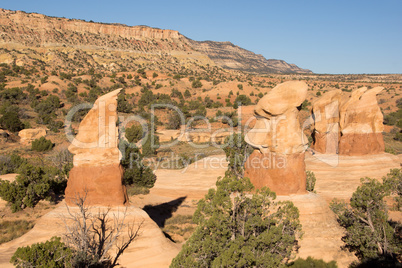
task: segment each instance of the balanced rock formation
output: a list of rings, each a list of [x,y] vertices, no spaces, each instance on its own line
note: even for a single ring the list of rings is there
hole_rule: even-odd
[[[377,87],[370,89],[363,87],[352,92],[351,98],[340,106],[340,120],[341,136],[339,146],[339,154],[344,155],[362,155],[383,153],[385,149],[382,133],[384,129],[383,122],[383,115],[377,102],[376,95],[380,93],[383,89],[383,87]]]
[[[304,153],[307,147],[307,139],[301,129],[298,118],[299,111],[298,108],[306,98],[308,86],[303,82],[297,81],[291,81],[280,84],[273,89],[258,102],[255,109],[255,113],[256,121],[253,129],[248,132],[245,137],[246,142],[256,149],[249,157],[246,162],[245,169],[245,176],[250,178],[251,181],[256,188],[268,187],[279,195],[300,194],[306,193],[306,179],[304,159]]]
[[[80,124],[77,136],[74,139],[68,149],[74,155],[73,162],[74,166],[69,174],[69,178],[65,192],[65,198],[68,205],[75,205],[77,198],[85,198],[85,202],[90,205],[116,206],[123,205],[128,201],[125,187],[122,183],[123,170],[120,164],[121,153],[118,148],[118,130],[116,126],[117,118],[117,96],[121,89],[118,89],[100,97],[96,101],[93,107],[84,118]]]
[[[334,91],[329,91],[323,94],[322,97],[315,101],[312,105],[312,114],[314,122],[314,128],[313,137],[314,143],[312,146],[313,149],[321,153],[332,154],[337,154],[340,137],[339,116],[339,107],[341,102],[342,96],[342,90],[332,90]]]
[[[39,139],[41,137],[46,136],[46,129],[42,128],[39,128],[35,129],[24,129],[19,132],[18,135],[20,138],[20,143],[27,145],[30,145],[35,139]]]

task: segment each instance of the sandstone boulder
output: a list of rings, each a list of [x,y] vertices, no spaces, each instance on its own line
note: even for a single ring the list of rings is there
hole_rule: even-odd
[[[38,139],[43,136],[46,136],[46,129],[42,128],[39,128],[35,129],[24,129],[19,132],[18,135],[20,138],[20,142],[25,145],[29,145],[36,139]]]
[[[120,164],[121,153],[118,148],[118,129],[116,125],[117,119],[117,96],[121,89],[119,89],[102,96],[96,100],[93,107],[80,123],[78,133],[68,148],[70,152],[74,154],[73,162],[74,166],[69,174],[69,178],[65,192],[65,196],[67,204],[74,205],[77,198],[85,198],[87,205],[117,206],[125,204],[128,201],[125,187],[122,183],[123,170]]]
[[[299,112],[298,108],[306,98],[308,86],[304,82],[296,81],[291,81],[280,84],[273,89],[260,100],[256,106],[255,111],[255,115],[256,119],[254,127],[245,135],[245,141],[256,149],[248,158],[245,167],[245,176],[249,177],[256,188],[267,186],[272,190],[282,195],[306,193],[306,179],[304,161],[304,153],[307,148],[308,141],[301,129],[298,118]]]

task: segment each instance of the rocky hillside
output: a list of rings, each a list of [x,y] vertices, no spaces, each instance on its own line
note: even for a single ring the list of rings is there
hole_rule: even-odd
[[[268,60],[261,55],[252,52],[235,45],[230,42],[199,41],[190,41],[193,48],[208,55],[218,66],[225,68],[258,73],[312,73],[311,70],[299,68],[299,67],[293,64],[289,64],[282,60],[268,59]]]
[[[267,60],[262,56],[236,46],[229,42],[220,42],[206,41],[202,42],[194,41],[173,30],[164,30],[143,26],[128,26],[120,24],[108,24],[89,22],[73,19],[50,17],[40,14],[0,9],[0,62],[9,63],[13,61],[18,61],[22,64],[39,60],[49,64],[67,68],[93,67],[109,69],[113,69],[117,65],[131,67],[129,63],[137,64],[150,63],[154,68],[162,70],[169,64],[192,68],[208,64],[228,69],[259,73],[311,73],[310,70],[303,69],[280,60]]]

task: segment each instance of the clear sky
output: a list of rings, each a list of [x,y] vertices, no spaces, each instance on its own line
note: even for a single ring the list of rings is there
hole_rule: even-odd
[[[0,8],[40,13],[52,16],[89,20],[97,22],[115,22],[130,25],[146,25],[159,28],[176,30],[187,37],[196,40],[229,41],[241,47],[262,55],[267,58],[281,59],[317,73],[402,73],[402,0],[373,1],[369,0],[308,0],[246,1],[206,0],[202,1],[148,0],[137,1],[71,0],[67,1],[43,0],[0,0]]]

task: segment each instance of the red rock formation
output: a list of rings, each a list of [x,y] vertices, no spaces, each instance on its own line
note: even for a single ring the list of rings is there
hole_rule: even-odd
[[[382,133],[352,133],[348,134],[345,134],[341,137],[339,145],[339,154],[343,155],[356,156],[375,154],[379,154],[384,153],[385,147]]]
[[[249,177],[251,181],[256,188],[260,188],[266,186],[276,193],[281,195],[300,194],[306,193],[306,179],[304,161],[304,152],[307,147],[307,140],[300,127],[297,108],[305,100],[307,92],[307,86],[304,82],[294,81],[281,83],[273,89],[259,101],[255,108],[256,122],[252,130],[247,133],[245,137],[246,142],[258,150],[254,151],[247,160],[245,167],[245,176]]]
[[[114,206],[119,206],[125,204],[127,200],[125,187],[121,182],[123,174],[123,168],[119,165],[115,164],[101,167],[95,166],[83,166],[73,167],[69,174],[68,186],[66,189],[66,200],[68,205],[74,205],[74,199],[78,197],[85,197],[87,203],[91,205]]]
[[[84,118],[80,124],[77,136],[74,139],[69,147],[69,151],[74,154],[74,166],[69,174],[69,178],[65,192],[65,197],[67,205],[75,205],[77,198],[85,198],[86,204],[91,205],[116,206],[124,205],[128,200],[125,188],[122,183],[123,170],[120,164],[120,153],[117,147],[118,143],[118,131],[116,126],[117,116],[116,110],[117,104],[117,95],[121,89],[119,89],[98,98],[93,107]]]
[[[299,153],[287,155],[271,153],[262,154],[256,149],[248,158],[245,165],[245,177],[248,177],[256,188],[260,189],[265,186],[276,192],[277,195],[306,194],[306,178],[304,157],[304,153]]]

